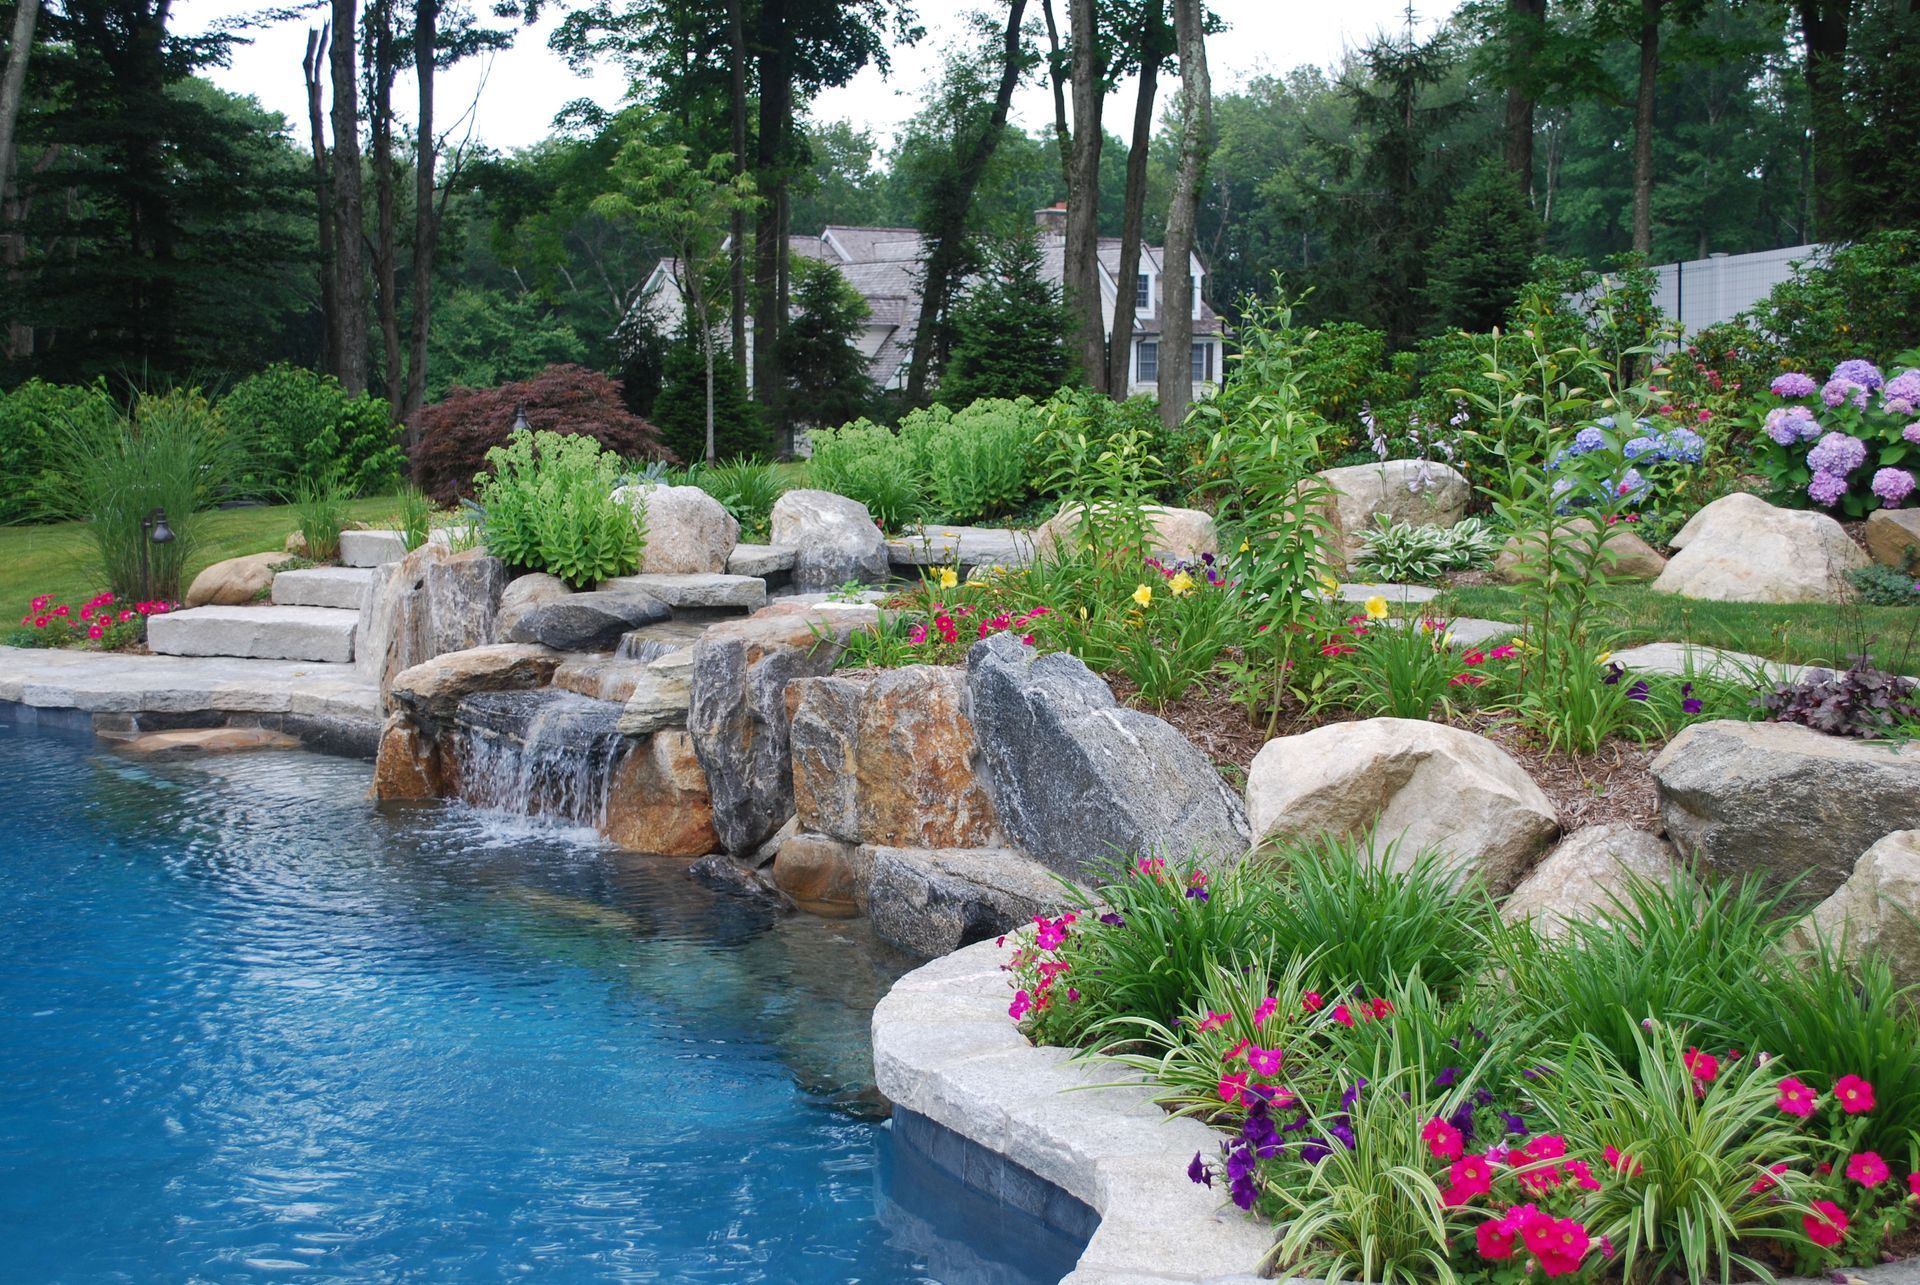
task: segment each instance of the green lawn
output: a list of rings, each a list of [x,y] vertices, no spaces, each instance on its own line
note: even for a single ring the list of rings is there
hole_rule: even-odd
[[[1915,673],[1920,661],[1920,611],[1905,607],[1752,604],[1702,601],[1653,592],[1644,586],[1619,586],[1604,591],[1600,625],[1619,632],[1622,646],[1655,641],[1682,641],[1751,653],[1793,663],[1842,664],[1861,649],[1862,641],[1872,641],[1875,658],[1896,672]],[[1512,587],[1457,587],[1444,593],[1438,606],[1450,615],[1517,621],[1521,616],[1521,593]]]
[[[63,523],[47,525],[0,527],[0,628],[15,623],[33,597],[44,593],[77,605],[105,587],[93,566],[93,548],[84,523]],[[278,548],[298,524],[293,506],[221,509],[203,516],[203,545],[189,566],[189,577],[206,565],[221,559]],[[382,526],[397,514],[397,501],[390,496],[348,502],[348,518]]]

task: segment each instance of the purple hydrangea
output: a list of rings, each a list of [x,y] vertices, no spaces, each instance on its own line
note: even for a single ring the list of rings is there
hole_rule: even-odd
[[[1796,405],[1785,407],[1777,407],[1769,411],[1765,420],[1765,430],[1770,438],[1784,447],[1817,438],[1822,432],[1821,426],[1807,407]]]
[[[1866,386],[1852,380],[1836,377],[1821,388],[1821,396],[1824,404],[1830,408],[1837,408],[1844,403],[1851,402],[1855,409],[1862,410],[1866,408],[1869,391]]]
[[[1862,440],[1840,432],[1828,432],[1809,451],[1806,458],[1807,466],[1817,472],[1831,473],[1843,478],[1864,464],[1868,448]]]
[[[1807,486],[1807,495],[1821,506],[1830,507],[1837,503],[1846,493],[1848,488],[1846,480],[1843,476],[1828,472],[1816,472]]]
[[[1622,452],[1625,457],[1630,460],[1639,458],[1643,454],[1658,450],[1660,443],[1656,438],[1648,436],[1641,436],[1630,440],[1623,445]]]
[[[1902,436],[1909,444],[1920,445],[1920,422],[1916,422],[1903,429]]]
[[[1913,415],[1916,406],[1920,406],[1920,370],[1908,369],[1897,374],[1887,382],[1881,391],[1881,409],[1888,413],[1903,416]]]
[[[1786,398],[1800,398],[1813,395],[1818,390],[1818,384],[1810,375],[1800,372],[1789,372],[1776,377],[1771,384],[1771,391],[1777,395]]]
[[[1915,479],[1908,470],[1888,467],[1879,469],[1874,475],[1871,485],[1872,492],[1888,507],[1896,507],[1905,501],[1915,488]]]
[[[1604,449],[1607,444],[1603,430],[1597,427],[1588,427],[1580,430],[1575,436],[1571,445],[1568,449],[1568,454],[1579,455]]]
[[[1649,488],[1645,478],[1635,469],[1629,467],[1615,484],[1615,491],[1618,496],[1634,499],[1641,498]]]
[[[1881,388],[1885,381],[1879,368],[1871,362],[1864,359],[1849,359],[1838,364],[1834,369],[1830,378],[1836,380],[1846,380],[1870,390]]]

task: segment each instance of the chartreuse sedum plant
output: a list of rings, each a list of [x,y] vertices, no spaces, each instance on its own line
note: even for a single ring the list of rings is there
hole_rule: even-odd
[[[1534,1082],[1535,1101],[1565,1137],[1569,1154],[1607,1157],[1612,1170],[1585,1198],[1585,1222],[1612,1245],[1621,1278],[1628,1282],[1732,1280],[1736,1271],[1744,1278],[1772,1279],[1766,1264],[1749,1256],[1755,1241],[1801,1242],[1800,1218],[1810,1212],[1805,1189],[1813,1166],[1812,1143],[1778,1104],[1784,1064],[1751,1057],[1700,1056],[1694,1044],[1704,1038],[1682,1026],[1658,1021],[1631,1025],[1634,1056],[1623,1060],[1595,1042],[1580,1041]]]
[[[513,567],[549,572],[577,588],[638,570],[644,542],[643,509],[613,495],[622,468],[618,457],[587,436],[521,430],[487,453],[488,469],[475,478],[475,492],[485,512],[484,538],[489,551]]]

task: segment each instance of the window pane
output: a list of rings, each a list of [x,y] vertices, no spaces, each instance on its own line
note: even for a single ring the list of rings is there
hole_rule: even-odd
[[[1157,381],[1158,349],[1157,341],[1143,341],[1139,347],[1139,381],[1144,383]]]
[[[1194,342],[1191,347],[1190,356],[1190,381],[1194,383],[1205,382],[1208,377],[1207,362],[1210,345],[1202,342]]]
[[[1149,306],[1149,276],[1143,272],[1136,275],[1135,307],[1137,311],[1147,310]]]

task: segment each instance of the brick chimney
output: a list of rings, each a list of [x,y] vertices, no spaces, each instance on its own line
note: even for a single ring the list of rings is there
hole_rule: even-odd
[[[1043,234],[1065,235],[1067,226],[1068,206],[1064,200],[1050,207],[1036,210],[1034,215],[1036,228]]]

